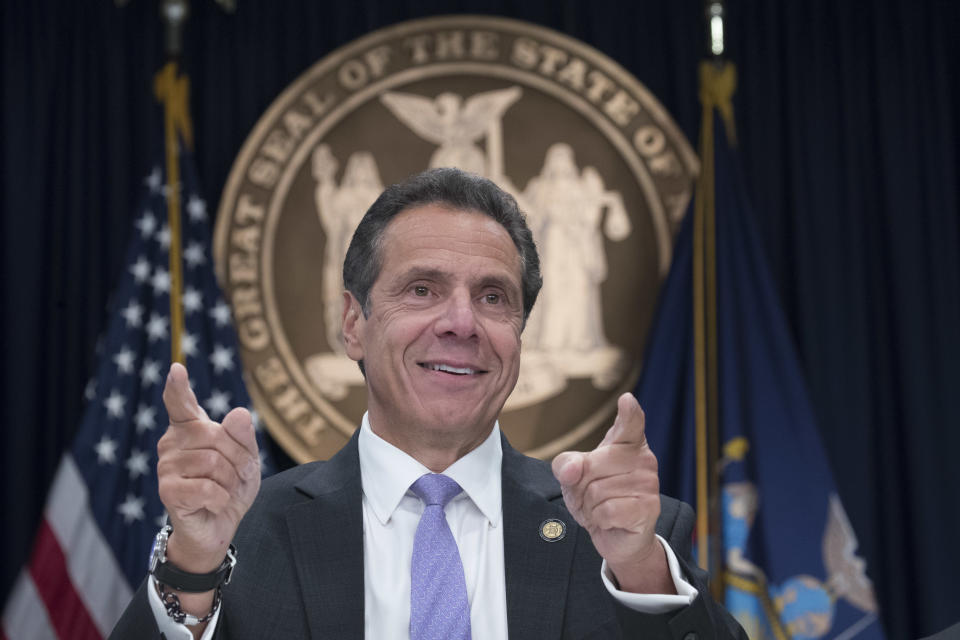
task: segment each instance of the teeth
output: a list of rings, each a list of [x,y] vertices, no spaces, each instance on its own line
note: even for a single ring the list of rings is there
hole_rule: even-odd
[[[428,369],[436,371],[441,371],[460,375],[475,374],[477,371],[469,368],[460,368],[442,364],[433,364],[429,363],[424,365]]]

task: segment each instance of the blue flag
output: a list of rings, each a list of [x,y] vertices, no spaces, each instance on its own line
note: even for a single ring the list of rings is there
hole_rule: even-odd
[[[838,496],[819,437],[799,364],[752,222],[752,214],[735,155],[728,144],[720,117],[715,119],[715,182],[719,447],[719,486],[722,511],[721,553],[723,574],[710,579],[723,580],[725,603],[753,640],[789,638],[883,639],[872,583],[866,576],[864,561],[856,555],[857,541]],[[648,442],[659,459],[662,491],[696,505],[692,264],[692,215],[688,215],[678,236],[676,252],[649,343],[642,377],[635,392],[648,417]]]
[[[72,447],[64,455],[57,472],[28,566],[22,572],[4,609],[1,638],[106,638],[147,572],[148,554],[166,514],[158,496],[156,444],[169,423],[161,396],[171,358],[169,251],[172,237],[166,220],[168,188],[163,162],[158,161],[143,181],[143,195],[137,210],[122,275],[111,300],[108,325],[100,343],[96,373],[86,389],[86,407]],[[242,380],[242,365],[229,307],[224,300],[212,269],[210,214],[200,195],[192,155],[182,147],[179,154],[182,227],[184,332],[180,343],[196,396],[211,418],[220,421],[231,407],[253,407]],[[255,414],[264,475],[272,470]]]

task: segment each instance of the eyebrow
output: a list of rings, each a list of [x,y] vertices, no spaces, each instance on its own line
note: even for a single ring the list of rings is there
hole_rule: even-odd
[[[397,281],[401,281],[405,283],[413,280],[417,280],[421,279],[426,280],[441,281],[447,279],[448,274],[441,270],[436,268],[414,266],[398,275],[392,280]]]

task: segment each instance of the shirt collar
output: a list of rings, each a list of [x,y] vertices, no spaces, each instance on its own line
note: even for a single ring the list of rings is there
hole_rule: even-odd
[[[386,524],[413,482],[426,473],[432,473],[429,469],[403,451],[377,436],[371,429],[367,413],[364,413],[358,443],[362,486],[365,497],[381,524]],[[499,424],[495,423],[490,435],[477,447],[442,472],[457,482],[466,494],[494,527],[499,525],[502,511],[501,482],[502,451]]]

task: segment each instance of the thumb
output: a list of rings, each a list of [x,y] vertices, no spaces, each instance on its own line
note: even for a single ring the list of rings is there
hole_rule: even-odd
[[[555,477],[562,486],[567,487],[574,485],[581,480],[584,470],[584,460],[585,454],[581,452],[563,452],[556,456],[552,463],[552,470]]]
[[[175,362],[171,366],[165,385],[163,393],[163,401],[171,423],[182,423],[209,419],[206,413],[199,405],[196,397],[190,386],[187,370],[182,364]]]
[[[618,399],[617,403],[618,411],[614,424],[605,436],[600,446],[604,446],[612,444],[646,444],[645,429],[645,415],[636,398],[630,393],[624,393]]]

